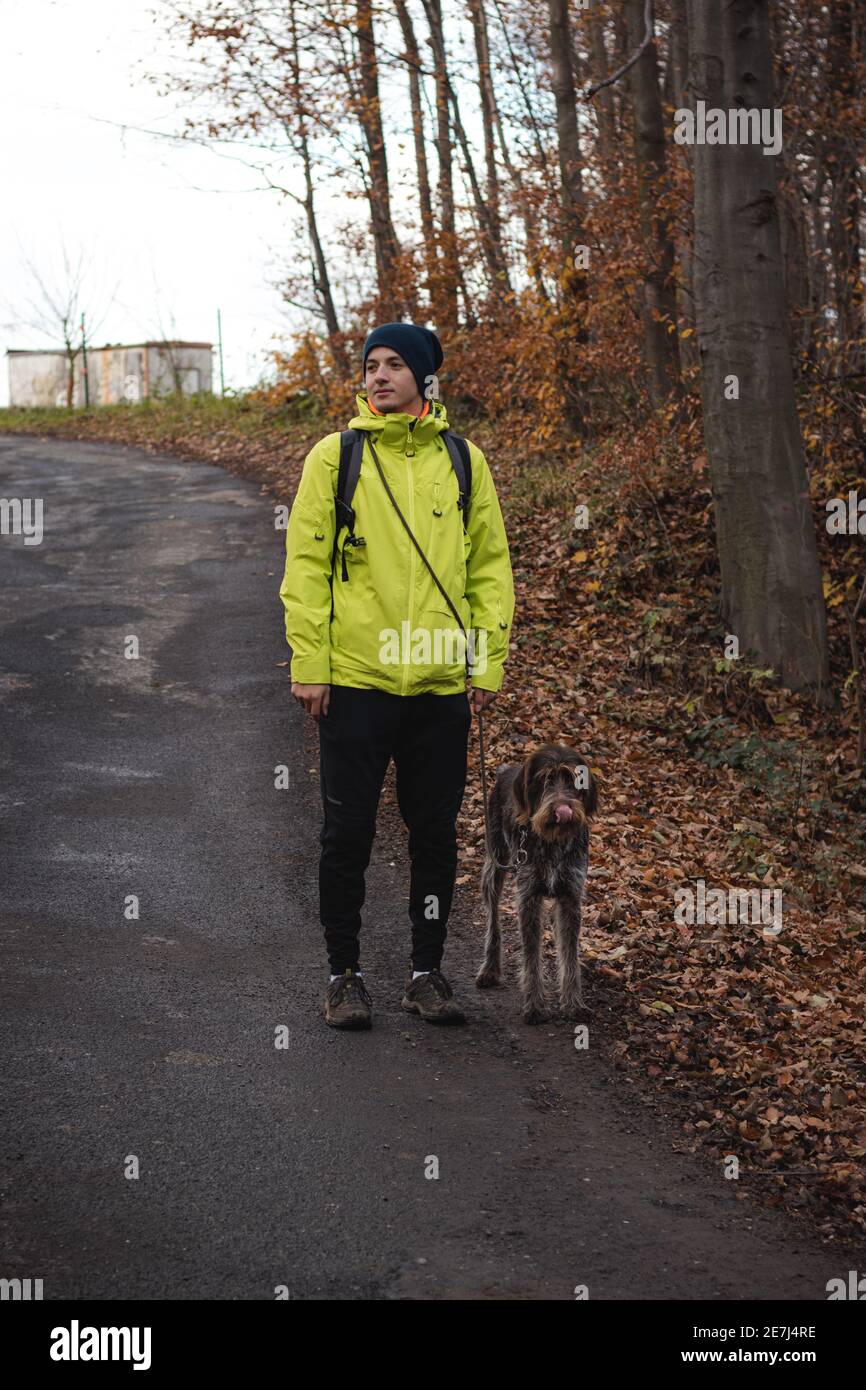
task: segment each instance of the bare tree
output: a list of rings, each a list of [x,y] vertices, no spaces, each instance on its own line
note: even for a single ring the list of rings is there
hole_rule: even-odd
[[[436,278],[436,241],[422,103],[422,66],[415,29],[405,0],[394,0],[405,48],[403,56],[408,69],[413,142],[418,188],[422,241],[422,252],[426,269],[428,289],[434,285]]]
[[[290,41],[291,45],[290,62],[291,77],[289,94],[293,110],[296,139],[304,174],[304,192],[303,205],[313,266],[312,276],[314,291],[320,304],[335,366],[342,377],[348,380],[351,371],[333,297],[327,261],[319,231],[315,207],[313,168],[308,135],[308,121],[303,98],[296,6],[295,0],[289,2]]]
[[[583,215],[582,161],[577,113],[577,101],[573,69],[568,0],[548,0],[549,22],[549,43],[556,113],[557,147],[560,174],[561,240],[564,257],[573,256],[575,245],[583,243]]]
[[[376,260],[379,299],[384,311],[398,318],[404,309],[404,299],[398,288],[397,265],[400,254],[400,247],[391,213],[388,165],[380,102],[378,60],[374,29],[372,0],[356,0],[356,34],[359,52],[360,90],[357,103],[357,112],[364,138],[369,172],[367,190]]]
[[[658,75],[657,54],[652,32],[652,6],[645,0],[625,0],[629,44],[639,56],[629,71],[628,80],[633,100],[635,149],[641,229],[647,263],[644,278],[643,316],[650,398],[654,406],[662,405],[678,388],[679,378],[676,325],[676,295],[673,278],[674,262],[674,244],[670,220],[664,209],[663,197],[666,190],[665,134]]]
[[[835,283],[835,300],[840,348],[838,374],[860,373],[864,358],[864,305],[860,243],[860,221],[861,201],[858,174],[860,168],[859,149],[850,129],[842,128],[829,143],[828,158],[832,179],[832,197],[830,209],[830,237]],[[831,7],[828,52],[828,69],[840,107],[856,111],[860,83],[854,60],[858,39],[854,0],[835,0]],[[862,9],[859,24],[861,45],[863,40]]]
[[[685,226],[681,228],[677,241],[677,261],[679,270],[676,291],[677,319],[683,330],[679,343],[680,366],[684,369],[697,367],[698,363],[693,283],[693,248],[694,236],[692,199],[690,198]],[[669,50],[669,83],[668,100],[677,111],[693,106],[688,86],[689,48],[686,0],[672,0],[668,38]],[[691,166],[691,158],[689,146],[684,149]]]
[[[585,309],[587,298],[587,270],[577,251],[584,245],[584,200],[582,162],[568,0],[548,0],[548,39],[556,114],[557,147],[560,179],[559,186],[559,228],[563,267],[560,280],[563,297],[576,311],[576,320],[569,335],[558,348],[558,374],[562,383],[567,418],[572,429],[580,430],[584,423],[584,413],[580,401],[581,386],[575,345],[586,341]]]
[[[183,391],[183,360],[178,337],[176,317],[172,309],[165,310],[162,306],[162,298],[154,276],[154,308],[155,332],[158,338],[160,364],[166,363],[172,386],[172,392],[176,395],[181,395]]]
[[[596,7],[592,7],[588,15],[591,60],[594,84],[598,86],[598,102],[597,109],[600,153],[606,166],[615,161],[615,154],[617,137],[613,93],[611,87],[605,84],[608,77],[608,56],[603,23]]]
[[[449,87],[441,0],[422,0],[430,34],[429,43],[434,56],[437,130],[435,142],[439,172],[438,185],[439,223],[438,267],[436,280],[430,291],[438,324],[447,332],[457,328],[459,271],[456,233],[450,115]]]
[[[483,0],[467,0],[473,30],[479,78],[486,172],[486,185],[484,197],[489,235],[493,246],[495,258],[503,267],[505,262],[502,240],[499,183],[495,147],[496,104],[490,56],[489,39],[486,11]]]
[[[74,400],[75,363],[84,346],[84,333],[92,340],[99,331],[115,300],[117,289],[100,293],[93,286],[92,264],[81,247],[72,252],[61,239],[58,265],[54,271],[44,269],[22,247],[21,256],[29,285],[19,309],[9,306],[9,327],[27,328],[50,339],[56,348],[60,342],[66,361],[66,407],[71,410]]]
[[[438,37],[434,41],[437,58],[446,74],[447,89],[452,111],[453,125],[463,157],[464,166],[471,193],[479,234],[479,241],[488,273],[488,280],[493,297],[502,301],[510,289],[509,274],[498,229],[495,225],[477,175],[471,147],[463,123],[457,94],[447,75],[447,61],[444,49],[438,52]]]

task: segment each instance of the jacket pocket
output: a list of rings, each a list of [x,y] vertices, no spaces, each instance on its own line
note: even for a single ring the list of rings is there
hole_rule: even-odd
[[[438,576],[459,610],[461,606],[454,597],[455,591],[462,593],[466,587],[471,541],[463,523],[463,517],[458,505],[459,493],[456,477],[452,470],[446,479],[433,479],[428,488],[430,528],[430,550],[428,556]],[[467,607],[465,621],[469,621]]]
[[[292,507],[289,522],[289,530],[293,550],[297,553],[318,553],[319,548],[323,551],[328,529],[324,509],[315,509],[302,502],[296,500]]]
[[[451,469],[448,478],[434,479],[430,487],[430,492],[432,503],[432,509],[435,515],[448,515],[459,510],[457,505],[459,493],[456,476]]]
[[[315,603],[315,598],[319,593],[323,574],[327,577],[330,561],[330,537],[333,533],[327,522],[325,509],[312,507],[296,500],[289,517],[286,540],[286,563],[283,584],[281,591],[284,600],[305,607]]]
[[[440,596],[433,598],[427,607],[422,610],[424,616],[435,615],[454,626],[458,625],[454,614],[445,599]],[[464,628],[468,627],[471,617],[471,606],[465,594],[457,595],[449,590],[449,596],[453,602]],[[445,585],[447,592],[449,586]]]
[[[451,673],[456,669],[465,668],[467,656],[467,641],[459,624],[443,600],[441,608],[429,608],[422,611],[415,625],[412,637],[416,654],[413,659],[429,666],[432,670]],[[468,629],[468,603],[464,598],[455,605],[463,618],[463,628]],[[468,635],[471,654],[471,634]]]

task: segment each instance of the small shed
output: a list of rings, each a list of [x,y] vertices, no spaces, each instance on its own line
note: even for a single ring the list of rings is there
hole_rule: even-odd
[[[86,360],[90,405],[132,402],[179,393],[186,395],[213,392],[213,344],[164,340],[131,345],[106,344],[100,347],[86,347]],[[65,352],[53,349],[21,350],[7,349],[10,406],[63,406],[67,404],[69,362]],[[73,405],[85,405],[84,354],[78,350],[73,363]]]

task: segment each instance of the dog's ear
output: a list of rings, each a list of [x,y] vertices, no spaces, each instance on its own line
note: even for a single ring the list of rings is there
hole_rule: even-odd
[[[588,818],[593,817],[596,812],[598,800],[597,783],[591,771],[588,767],[589,777],[589,784],[586,790],[585,799],[585,811]]]
[[[530,811],[528,793],[528,785],[530,772],[531,758],[527,757],[523,764],[518,770],[512,784],[512,793],[516,807],[515,818],[518,823],[524,823],[529,819]]]

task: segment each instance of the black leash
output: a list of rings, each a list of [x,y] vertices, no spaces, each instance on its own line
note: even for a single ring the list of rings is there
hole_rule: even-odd
[[[450,597],[439,580],[398,505],[380,464],[372,439],[368,434],[367,439],[377,471],[390,500],[414,546],[460,627],[465,639],[466,665],[467,680],[472,678],[469,661],[469,640],[461,618]],[[501,865],[494,856],[490,833],[484,749],[482,712],[477,710],[480,762],[486,845],[488,855],[495,866],[505,871],[510,871],[525,863],[528,856],[525,847],[526,829],[522,826],[520,848],[516,851],[515,864]]]

